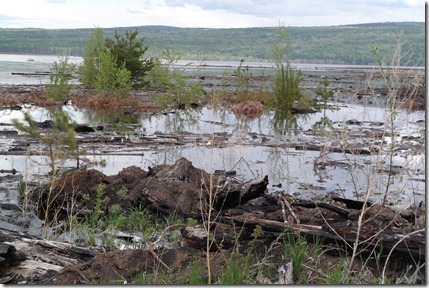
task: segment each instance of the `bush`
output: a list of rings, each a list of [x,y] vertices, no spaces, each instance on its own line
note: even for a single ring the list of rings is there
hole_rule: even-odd
[[[116,97],[122,97],[128,91],[132,88],[130,80],[131,73],[122,65],[118,68],[112,56],[109,51],[104,51],[100,53],[99,62],[99,72],[97,75],[95,82],[95,90],[100,93],[110,94]]]
[[[138,31],[132,32],[126,31],[125,36],[119,34],[115,31],[114,39],[106,38],[101,28],[96,28],[89,38],[86,47],[82,65],[79,69],[81,76],[80,81],[85,85],[94,89],[98,92],[112,95],[116,97],[122,97],[128,91],[134,87],[140,87],[147,83],[143,81],[144,76],[153,66],[153,61],[143,59],[143,55],[148,48],[143,46],[144,38],[137,39]]]
[[[203,89],[199,83],[188,83],[189,76],[185,75],[185,69],[183,68],[174,67],[174,65],[183,55],[174,51],[168,47],[164,47],[159,58],[155,58],[153,62],[154,64],[153,68],[147,74],[146,78],[151,87],[165,90],[166,94],[159,94],[156,100],[158,104],[163,105],[174,104],[178,105],[195,103],[199,101],[200,97],[203,93]]]

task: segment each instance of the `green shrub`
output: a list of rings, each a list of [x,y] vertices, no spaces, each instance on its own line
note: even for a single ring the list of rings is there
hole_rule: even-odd
[[[55,100],[64,100],[68,97],[71,90],[72,86],[69,82],[71,79],[76,67],[73,63],[69,63],[67,57],[63,58],[60,58],[58,62],[54,61],[50,68],[50,82],[45,88],[44,92],[46,96]]]
[[[147,83],[144,79],[146,74],[153,68],[153,59],[144,59],[144,55],[148,48],[149,47],[144,45],[145,37],[139,38],[138,35],[138,30],[130,31],[125,31],[125,34],[120,34],[115,30],[114,38],[106,38],[106,46],[116,63],[116,67],[122,67],[130,72],[130,80],[133,88],[137,88],[145,86]]]
[[[85,53],[83,57],[83,62],[79,69],[80,75],[80,79],[81,83],[88,87],[94,88],[96,83],[97,76],[99,69],[99,59],[101,52],[105,50],[105,38],[103,29],[97,27],[94,31],[90,36],[87,42],[85,49]]]
[[[123,65],[118,68],[114,59],[112,55],[109,51],[104,51],[100,53],[99,64],[99,71],[96,78],[95,86],[95,90],[100,93],[109,94],[115,97],[121,97],[132,88],[130,80],[131,74]]]
[[[173,105],[184,104],[189,104],[198,102],[200,98],[203,94],[203,90],[200,84],[196,83],[189,83],[189,76],[185,75],[185,69],[176,67],[174,65],[183,55],[174,51],[167,46],[162,49],[161,55],[153,60],[153,68],[148,73],[146,77],[150,87],[164,90],[164,93],[160,93],[155,100],[159,104],[165,106],[173,104]]]

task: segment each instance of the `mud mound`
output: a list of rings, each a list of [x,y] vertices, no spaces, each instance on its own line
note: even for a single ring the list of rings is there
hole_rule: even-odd
[[[184,158],[180,158],[172,165],[161,165],[149,168],[145,171],[138,167],[132,166],[124,169],[116,175],[108,176],[96,170],[83,170],[70,173],[58,179],[53,187],[47,184],[32,191],[29,199],[36,204],[39,218],[50,221],[61,220],[70,215],[84,216],[94,212],[94,208],[99,201],[104,201],[101,213],[107,213],[109,207],[116,204],[124,208],[131,206],[138,207],[143,206],[154,212],[165,214],[187,215],[192,214],[198,214],[206,211],[211,190],[215,209],[229,208],[233,207],[264,194],[268,183],[268,176],[262,178],[243,183],[234,180],[225,175],[221,176],[210,175],[203,170],[193,166],[191,162]],[[49,211],[46,216],[45,211]]]

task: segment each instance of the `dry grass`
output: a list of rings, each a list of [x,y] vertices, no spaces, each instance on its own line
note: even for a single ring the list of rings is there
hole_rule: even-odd
[[[118,110],[118,109],[126,111],[141,111],[151,109],[157,109],[161,108],[160,106],[155,104],[151,102],[147,102],[143,101],[137,96],[131,93],[129,93],[126,97],[122,98],[111,97],[101,94],[81,95],[74,96],[72,99],[73,104],[81,108],[101,109],[106,110],[112,110],[110,109]]]
[[[243,104],[239,103],[234,105],[232,109],[235,115],[239,118],[243,118],[247,120],[251,120],[260,117],[264,111],[264,106],[261,102],[257,101],[248,101],[247,103]]]

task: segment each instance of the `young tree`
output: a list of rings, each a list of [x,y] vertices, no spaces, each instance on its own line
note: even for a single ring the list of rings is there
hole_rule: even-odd
[[[125,93],[131,89],[131,73],[125,68],[124,64],[118,67],[110,51],[106,50],[100,53],[99,58],[99,70],[96,76],[94,87],[97,92],[110,94],[116,97],[122,97]]]
[[[71,90],[72,86],[69,82],[76,68],[76,65],[68,62],[68,58],[66,57],[64,58],[60,58],[58,62],[54,61],[50,69],[50,82],[44,90],[46,96],[55,100],[65,100]]]
[[[99,69],[100,53],[105,50],[105,38],[104,33],[102,28],[97,27],[91,35],[86,45],[85,52],[83,59],[83,64],[79,67],[79,71],[81,75],[80,81],[86,86],[91,87],[95,87],[96,79]]]
[[[131,73],[131,80],[133,87],[138,88],[146,85],[147,84],[144,80],[145,75],[154,65],[152,59],[144,59],[143,55],[147,51],[148,47],[143,45],[145,38],[138,38],[138,30],[133,31],[126,31],[125,35],[119,34],[116,30],[113,39],[109,38],[106,38],[106,48],[109,50],[116,62],[117,67],[121,67],[124,63],[125,68]]]
[[[71,157],[77,157],[77,145],[74,128],[76,123],[70,119],[70,117],[66,112],[61,109],[53,109],[49,111],[51,118],[52,127],[42,132],[38,127],[37,123],[28,112],[24,112],[24,120],[22,121],[15,118],[11,120],[15,128],[20,131],[39,141],[46,146],[50,162],[52,173],[56,173],[58,164],[59,161],[63,161]]]

